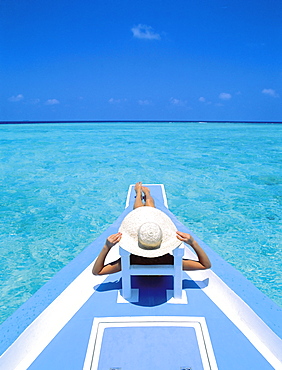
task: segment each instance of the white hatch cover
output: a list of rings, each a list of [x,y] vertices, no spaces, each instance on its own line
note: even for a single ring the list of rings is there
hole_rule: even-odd
[[[163,370],[169,370],[173,369],[182,370],[218,370],[210,339],[206,323],[205,318],[201,317],[158,317],[125,317],[95,318],[93,324],[83,370],[146,370],[150,369]]]

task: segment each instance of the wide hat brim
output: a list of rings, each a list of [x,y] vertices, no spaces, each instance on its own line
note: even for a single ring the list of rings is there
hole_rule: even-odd
[[[182,243],[176,236],[176,227],[170,218],[163,212],[153,207],[144,206],[135,209],[125,217],[120,226],[119,231],[123,234],[120,242],[120,246],[132,254],[139,256],[152,258],[162,256],[172,251]],[[144,249],[139,246],[138,241],[138,231],[141,225],[148,222],[152,222],[158,224],[162,231],[162,241],[160,246],[155,249]]]

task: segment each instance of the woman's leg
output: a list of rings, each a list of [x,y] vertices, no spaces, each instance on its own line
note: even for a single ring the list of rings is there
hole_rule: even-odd
[[[142,191],[142,182],[137,182],[135,186],[135,190],[136,194],[135,201],[133,207],[133,209],[144,206],[142,199],[143,198]]]
[[[155,203],[153,197],[151,196],[149,188],[142,186],[142,190],[145,195],[145,206],[148,206],[156,208],[155,207]]]

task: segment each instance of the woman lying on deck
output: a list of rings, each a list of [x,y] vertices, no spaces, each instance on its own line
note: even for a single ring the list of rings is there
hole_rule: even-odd
[[[155,203],[148,188],[143,186],[139,181],[135,186],[136,197],[132,212],[127,215],[120,226],[119,232],[108,237],[104,246],[94,264],[92,271],[93,275],[102,275],[115,273],[121,271],[121,258],[115,261],[105,265],[105,260],[110,250],[113,246],[121,241],[122,247],[130,252],[130,264],[146,265],[173,264],[174,258],[170,253],[183,242],[191,246],[197,254],[198,261],[183,259],[182,266],[183,270],[200,270],[209,269],[211,266],[210,260],[204,251],[190,234],[177,231],[175,226],[167,215],[161,211],[155,208]]]

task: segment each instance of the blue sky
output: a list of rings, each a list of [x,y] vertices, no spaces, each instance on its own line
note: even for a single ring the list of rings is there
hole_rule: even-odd
[[[130,0],[1,0],[0,5],[0,90],[0,120],[194,120],[217,120],[282,121],[282,0],[178,0],[174,2],[165,0]]]

